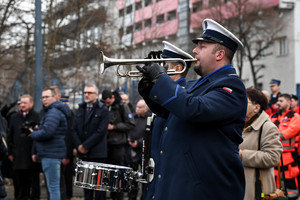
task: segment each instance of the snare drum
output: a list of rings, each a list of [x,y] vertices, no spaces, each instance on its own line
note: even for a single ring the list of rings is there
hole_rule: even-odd
[[[104,191],[119,192],[125,192],[131,189],[132,181],[132,175],[133,171],[132,168],[121,166],[102,163],[90,162],[83,161],[79,161],[75,164],[77,165],[75,171],[76,172],[75,177],[74,185],[84,188]]]

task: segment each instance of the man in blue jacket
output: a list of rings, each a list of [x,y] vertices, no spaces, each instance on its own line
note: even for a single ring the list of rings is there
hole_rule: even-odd
[[[84,103],[80,104],[73,123],[72,134],[77,155],[81,160],[85,161],[102,163],[106,162],[107,154],[107,129],[109,121],[109,112],[105,104],[98,100],[99,93],[98,89],[95,85],[89,84],[84,87]],[[84,194],[85,200],[93,200],[95,192],[95,200],[105,200],[105,192],[101,191],[94,191],[90,189],[84,189]]]
[[[38,130],[34,131],[30,129],[32,132],[30,135],[33,140],[35,140],[35,144],[37,153],[37,159],[41,159],[42,169],[45,175],[48,188],[50,195],[50,200],[60,200],[60,179],[61,163],[63,158],[65,158],[66,154],[65,136],[68,129],[68,125],[67,120],[71,115],[70,110],[65,107],[63,103],[56,100],[55,96],[55,92],[53,88],[45,88],[42,93],[42,100],[45,112],[44,116],[41,120],[39,125]]]
[[[140,87],[148,87],[148,96],[151,100],[169,111],[168,119],[161,134],[160,144],[156,146],[159,152],[159,166],[155,166],[155,191],[151,198],[162,200],[201,199],[205,200],[220,199],[242,200],[244,196],[245,179],[242,164],[238,154],[238,146],[242,141],[241,135],[244,123],[247,106],[247,99],[245,87],[232,66],[232,59],[237,49],[243,49],[243,45],[232,33],[216,22],[210,19],[205,19],[202,24],[204,32],[197,38],[192,41],[198,45],[193,51],[197,60],[194,69],[201,78],[187,83],[185,88],[181,87],[167,75],[165,69],[155,63],[150,64],[138,69],[144,74],[143,82],[149,82],[155,84],[142,84]],[[139,90],[146,90],[145,88],[139,88]]]

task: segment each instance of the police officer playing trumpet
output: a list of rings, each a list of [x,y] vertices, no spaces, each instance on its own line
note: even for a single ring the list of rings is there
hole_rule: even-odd
[[[147,94],[147,90],[143,91],[143,87],[139,92],[145,97],[145,100],[149,106],[151,110],[155,111],[155,116],[153,120],[151,143],[150,158],[154,161],[149,161],[154,163],[154,168],[159,166],[160,150],[161,132],[162,132],[169,115],[169,111],[158,104],[152,101]],[[166,41],[163,41],[164,47],[163,51],[161,53],[160,57],[165,58],[180,58],[185,60],[189,60],[193,59],[193,57],[179,48],[170,43]],[[185,78],[192,63],[187,61],[187,69],[183,73],[172,75],[170,75],[170,78],[177,83],[182,87],[185,87],[186,83],[186,79]],[[155,186],[156,178],[153,180],[153,173],[148,175],[147,180],[149,183],[146,188],[145,199],[151,199],[155,192]],[[177,72],[181,72],[184,68],[183,64],[180,62],[166,62],[168,70],[174,70]],[[154,177],[158,177],[158,170],[153,169]],[[154,58],[151,55],[152,51],[148,57]],[[159,52],[154,52],[155,57]],[[146,79],[146,84],[148,82]],[[142,82],[139,84],[143,84]],[[144,81],[145,79],[141,80]]]
[[[155,113],[155,107],[162,107],[167,110],[169,114],[161,132],[159,141],[152,140],[151,152],[156,152],[159,161],[154,170],[153,188],[147,192],[145,199],[173,200],[190,199],[224,199],[239,200],[244,198],[245,182],[243,167],[238,154],[238,146],[242,141],[242,134],[247,106],[247,98],[245,88],[232,65],[233,56],[237,49],[243,50],[242,42],[225,28],[211,19],[205,19],[202,24],[204,32],[192,41],[197,45],[193,51],[197,60],[194,66],[195,72],[202,78],[187,82],[185,87],[181,86],[166,74],[166,70],[156,63],[151,63],[142,67],[137,67],[139,71],[143,73],[143,77],[139,84],[140,93],[147,102],[150,108]]]

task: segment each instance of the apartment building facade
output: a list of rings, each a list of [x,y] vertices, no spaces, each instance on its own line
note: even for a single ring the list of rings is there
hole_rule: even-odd
[[[85,52],[90,55],[99,50],[103,51],[106,56],[119,59],[126,58],[145,58],[149,52],[155,50],[162,50],[163,46],[161,41],[166,40],[180,47],[184,50],[193,55],[192,51],[195,46],[191,40],[202,33],[201,23],[204,18],[217,18],[219,12],[224,12],[226,17],[226,11],[222,10],[224,5],[229,5],[238,0],[223,0],[221,6],[216,6],[216,2],[220,2],[220,0],[120,0],[114,1],[104,0],[91,0],[88,6],[81,11],[83,15],[91,13],[102,7],[106,9],[108,21],[101,23],[96,19],[88,26],[84,26],[76,39],[68,38],[56,44],[56,49],[64,49],[64,53],[55,50],[51,58],[57,58],[64,61],[68,54],[73,55],[73,60],[79,59],[75,53],[78,46],[81,48],[81,52]],[[268,49],[264,50],[263,55],[254,63],[258,66],[263,66],[259,72],[260,79],[258,80],[260,89],[269,90],[269,82],[273,78],[282,80],[281,92],[300,94],[300,57],[296,55],[300,48],[300,25],[299,21],[300,17],[300,0],[270,0],[266,1],[252,0],[244,0],[252,3],[260,3],[259,5],[266,8],[273,7],[279,11],[280,15],[279,17],[283,18],[286,24],[285,29],[278,33],[278,37]],[[88,59],[72,64],[68,67],[55,70],[62,82],[62,87],[66,89],[66,93],[75,99],[74,103],[82,100],[81,93],[82,86],[89,81],[95,83],[101,87],[100,90],[106,88],[116,89],[118,87],[128,92],[134,105],[139,97],[137,90],[137,84],[138,80],[131,78],[117,78],[116,73],[117,66],[111,67],[101,74],[101,72],[98,55]],[[253,86],[252,77],[247,59],[244,59],[244,65],[241,77],[246,87]],[[64,22],[60,24],[59,30],[65,29],[72,32],[71,25],[76,24],[78,19],[73,13],[69,13],[69,15],[64,17]],[[188,74],[188,79],[200,78],[191,69]],[[136,70],[135,66],[128,66],[129,70]],[[84,54],[80,55],[83,59]],[[226,22],[226,19],[220,23]],[[237,66],[235,62],[233,66]]]
[[[120,34],[120,47],[122,56],[126,58],[144,58],[150,50],[161,50],[163,47],[161,41],[166,40],[179,46],[184,50],[192,54],[192,50],[195,45],[191,42],[192,38],[199,36],[201,33],[201,22],[205,17],[216,18],[216,14],[215,1],[201,0],[118,0],[116,5],[119,15],[117,22]],[[300,58],[296,54],[300,49],[300,17],[300,0],[271,0],[267,1],[249,0],[247,1],[252,4],[259,3],[259,6],[267,8],[271,7],[278,10],[279,15],[285,23],[285,28],[278,33],[278,37],[274,41],[271,46],[267,48],[255,63],[258,66],[263,66],[258,74],[261,78],[258,80],[260,89],[264,89],[269,90],[269,81],[273,78],[282,80],[281,91],[300,95]],[[244,59],[244,68],[241,76],[247,88],[253,86],[249,64]],[[235,0],[223,0],[223,5],[230,5]],[[194,73],[189,72],[190,78],[196,78]],[[217,8],[222,10],[222,5]]]

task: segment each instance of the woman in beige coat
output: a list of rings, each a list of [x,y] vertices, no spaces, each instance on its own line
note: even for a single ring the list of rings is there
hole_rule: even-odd
[[[246,181],[246,185],[245,196],[244,200],[255,200],[255,183],[256,179],[255,168],[259,168],[260,169],[262,185],[262,192],[266,194],[270,193],[275,191],[276,187],[274,175],[274,168],[279,162],[281,156],[282,150],[282,146],[279,140],[279,132],[276,126],[269,120],[269,116],[264,112],[267,106],[267,100],[263,93],[256,89],[247,89],[248,101],[248,105],[246,117],[246,122],[244,130],[242,134],[244,141],[239,147],[239,154],[242,160],[244,166],[244,170]],[[260,145],[260,149],[258,152],[258,138],[260,131],[262,129],[261,141]]]

